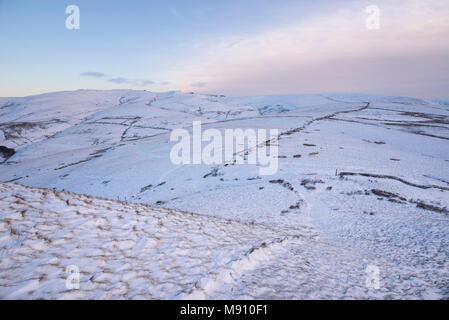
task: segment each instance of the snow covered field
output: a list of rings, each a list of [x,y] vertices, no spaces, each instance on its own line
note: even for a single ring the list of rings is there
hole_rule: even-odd
[[[102,91],[81,90],[73,92],[61,92],[23,98],[0,98],[0,145],[16,152],[2,152],[0,168],[0,298],[29,299],[89,298],[104,299],[184,298],[313,299],[412,299],[449,298],[449,102],[361,94],[295,95],[236,97],[175,92],[159,93],[125,90]],[[170,132],[178,127],[191,130],[192,122],[200,119],[204,129],[253,128],[279,129],[279,171],[273,176],[261,176],[256,165],[173,165],[170,160]],[[70,265],[79,266],[80,289],[67,289],[65,270]],[[367,286],[369,265],[379,269],[379,289]]]

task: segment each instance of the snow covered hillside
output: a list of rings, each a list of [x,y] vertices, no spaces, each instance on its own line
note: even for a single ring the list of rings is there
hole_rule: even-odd
[[[331,298],[404,298],[408,299],[449,298],[449,101],[360,94],[292,95],[240,97],[174,92],[159,93],[127,90],[100,91],[81,90],[73,92],[61,92],[23,98],[0,98],[0,187],[0,298]],[[261,176],[256,165],[173,165],[170,160],[170,133],[177,128],[192,129],[192,122],[200,120],[204,129],[253,128],[279,129],[279,170],[273,176]],[[68,290],[65,285],[65,267],[77,264],[81,274],[80,290]],[[379,269],[379,290],[366,285],[368,265]]]

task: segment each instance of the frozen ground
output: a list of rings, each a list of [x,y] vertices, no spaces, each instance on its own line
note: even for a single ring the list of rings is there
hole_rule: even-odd
[[[336,298],[381,298],[406,299],[449,298],[449,242],[449,102],[398,97],[348,94],[234,97],[175,92],[157,93],[142,91],[91,91],[82,90],[21,98],[0,98],[0,145],[16,151],[0,159],[1,216],[0,239],[0,298],[7,298]],[[256,165],[173,165],[169,158],[171,129],[190,128],[193,120],[201,120],[204,128],[279,128],[279,170],[274,176],[260,176]],[[64,269],[69,265],[79,265],[81,278],[80,290],[66,290]],[[380,289],[366,288],[366,269],[370,264],[379,268]]]

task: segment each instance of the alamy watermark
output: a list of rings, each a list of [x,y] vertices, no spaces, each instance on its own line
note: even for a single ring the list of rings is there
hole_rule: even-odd
[[[70,5],[66,7],[65,13],[69,15],[66,19],[65,21],[65,25],[68,30],[79,30],[80,28],[80,10],[78,6],[76,5]]]
[[[80,272],[78,266],[74,265],[69,265],[66,269],[65,271],[67,275],[67,277],[65,281],[66,288],[69,290],[78,289],[80,288]]]
[[[365,270],[367,274],[367,276],[365,280],[365,284],[367,288],[372,289],[376,289],[376,290],[380,289],[380,270],[378,266],[374,265],[368,265]]]
[[[379,30],[380,28],[380,8],[375,5],[371,5],[365,8],[365,12],[368,16],[366,17],[365,24],[367,29],[370,30]]]
[[[192,134],[186,129],[177,129],[173,130],[170,136],[170,141],[177,142],[172,148],[170,154],[170,159],[172,163],[176,165],[195,164],[242,164],[259,165],[259,175],[274,175],[278,169],[278,141],[279,129],[269,129],[269,135],[267,138],[267,129],[224,129],[224,139],[221,130],[215,129],[208,129],[202,132],[201,121],[193,121]],[[203,149],[203,142],[207,143]],[[269,147],[269,154],[267,154],[267,147]]]

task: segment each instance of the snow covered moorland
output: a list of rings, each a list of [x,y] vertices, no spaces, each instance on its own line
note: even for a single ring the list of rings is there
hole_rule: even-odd
[[[159,93],[125,90],[102,91],[81,90],[73,92],[60,92],[22,98],[0,98],[0,299],[110,299],[189,299],[193,298],[294,299],[449,299],[449,101],[358,94],[292,95],[240,97],[174,92]],[[279,129],[278,138],[265,144],[278,149],[276,174],[261,175],[257,164],[246,163],[198,164],[175,164],[169,161],[174,142],[169,139],[174,129],[192,130],[193,121],[200,121],[203,128],[223,132],[227,129]],[[251,147],[242,154],[246,158],[259,151]]]

